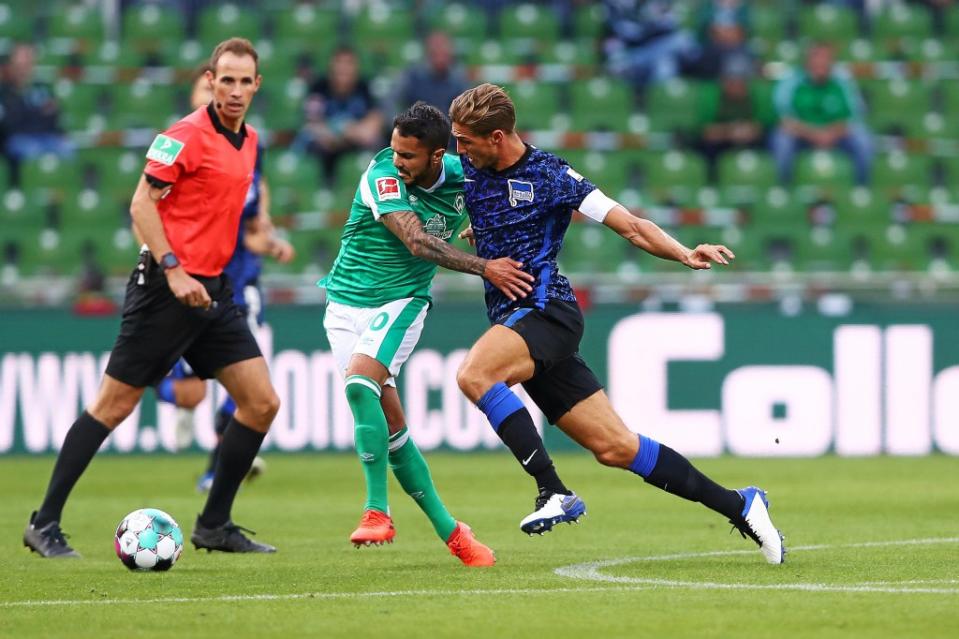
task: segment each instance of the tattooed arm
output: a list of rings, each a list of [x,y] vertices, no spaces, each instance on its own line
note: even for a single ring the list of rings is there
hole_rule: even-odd
[[[520,270],[522,264],[507,257],[488,260],[467,253],[424,231],[420,219],[411,211],[399,211],[385,215],[380,218],[388,229],[397,236],[414,256],[452,270],[481,276],[498,288],[511,300],[515,301],[517,297],[524,297],[532,290],[531,283],[535,280],[532,276]]]

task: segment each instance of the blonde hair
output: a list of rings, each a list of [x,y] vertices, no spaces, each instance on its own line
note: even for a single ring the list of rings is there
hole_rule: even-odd
[[[241,57],[244,56],[249,56],[253,58],[255,65],[255,73],[259,74],[258,59],[258,54],[252,43],[245,38],[233,37],[218,44],[212,54],[209,62],[209,66],[212,73],[216,75],[217,62],[223,54],[229,52]]]
[[[488,135],[496,130],[502,130],[510,134],[514,129],[516,120],[514,104],[503,88],[494,84],[484,83],[462,93],[452,102],[449,113],[450,121],[464,126],[481,135]]]

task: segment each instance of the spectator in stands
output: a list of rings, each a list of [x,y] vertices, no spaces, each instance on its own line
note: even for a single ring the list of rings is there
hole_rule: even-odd
[[[694,61],[697,55],[697,47],[691,35],[682,28],[674,10],[673,3],[665,0],[604,0],[606,12],[605,36],[602,45],[609,72],[629,81],[640,91],[650,84],[667,80],[678,75],[682,67]]]
[[[294,144],[295,148],[315,153],[319,156],[327,179],[332,180],[336,173],[337,163],[344,153],[352,150],[377,148],[382,144],[384,119],[369,89],[367,82],[360,77],[358,56],[354,50],[346,46],[340,46],[332,55],[327,76],[319,79],[311,86],[305,107],[305,124]]]
[[[749,54],[748,38],[750,30],[748,4],[741,0],[711,0],[702,4],[697,21],[697,33],[699,44],[697,70],[703,77],[716,78],[722,72],[725,61],[730,57],[740,58]]]
[[[742,55],[737,57],[727,57],[723,65],[718,90],[704,93],[699,103],[701,127],[697,146],[707,160],[710,179],[715,183],[717,176],[716,168],[719,155],[728,150],[760,147],[765,139],[765,114],[760,99],[752,83],[753,67],[750,57]]]
[[[854,163],[856,182],[863,185],[868,183],[872,151],[870,134],[861,120],[862,102],[854,81],[834,68],[834,50],[827,43],[813,43],[807,50],[804,70],[796,70],[779,82],[776,88],[774,100],[779,119],[779,125],[772,138],[771,148],[776,160],[780,179],[784,182],[790,181],[796,152],[802,148],[830,149],[837,148],[847,153]]]
[[[60,110],[50,87],[34,79],[35,52],[33,45],[21,43],[14,46],[3,69],[3,77],[0,83],[0,141],[3,153],[10,163],[14,179],[18,181],[18,168],[21,161],[49,153],[65,156],[72,154],[72,146],[60,128],[59,123]]]
[[[454,98],[468,88],[467,79],[462,69],[455,64],[453,45],[448,35],[440,30],[430,34],[426,40],[426,58],[425,63],[413,66],[406,71],[400,81],[397,96],[397,111],[401,112],[419,100],[436,107],[443,113],[447,113]]]

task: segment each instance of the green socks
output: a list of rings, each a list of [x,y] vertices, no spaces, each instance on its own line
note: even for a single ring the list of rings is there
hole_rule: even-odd
[[[448,540],[457,524],[440,499],[432,480],[429,469],[424,458],[409,435],[408,429],[404,427],[401,431],[389,437],[389,463],[397,479],[406,493],[412,497],[430,520],[437,534],[444,543]]]
[[[388,426],[380,403],[381,391],[380,386],[372,379],[359,375],[351,375],[346,380],[346,396],[354,418],[355,426],[355,448],[362,464],[366,482],[367,496],[364,508],[368,510],[372,509],[388,514],[387,471],[388,443]]]

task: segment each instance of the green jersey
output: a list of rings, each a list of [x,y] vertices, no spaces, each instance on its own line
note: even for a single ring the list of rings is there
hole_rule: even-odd
[[[804,123],[818,126],[822,126],[859,119],[860,103],[856,88],[851,80],[837,73],[820,83],[813,82],[805,72],[797,72],[781,81],[776,87],[774,99],[780,117],[792,117]]]
[[[425,232],[449,242],[466,218],[463,170],[458,156],[446,154],[443,159],[443,167],[436,183],[428,188],[414,186],[407,188],[392,163],[392,149],[386,148],[377,153],[360,179],[352,204],[349,218],[344,228],[339,252],[329,273],[317,285],[326,288],[329,300],[351,306],[367,308],[378,307],[395,300],[412,297],[424,298],[431,301],[430,288],[437,266],[412,255],[402,241],[382,223],[381,217],[400,211],[412,211],[420,218]]]

